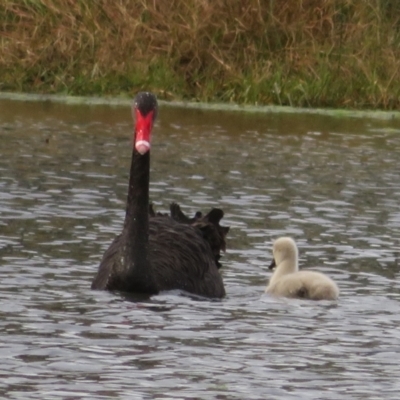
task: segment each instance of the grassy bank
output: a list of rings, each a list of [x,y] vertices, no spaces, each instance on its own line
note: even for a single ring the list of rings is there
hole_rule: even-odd
[[[0,90],[45,93],[65,93],[79,95],[132,94],[141,89],[152,89],[160,98],[233,102],[249,104],[270,104],[317,107],[400,109],[400,0],[305,0],[301,1],[259,0],[170,0],[2,0],[0,4]]]

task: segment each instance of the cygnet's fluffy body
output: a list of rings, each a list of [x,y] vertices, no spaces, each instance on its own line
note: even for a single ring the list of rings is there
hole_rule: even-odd
[[[286,237],[281,237],[274,242],[273,249],[273,254],[274,260],[269,268],[277,267],[270,280],[265,292],[274,296],[278,296],[292,298],[302,298],[316,300],[336,300],[339,295],[339,290],[335,282],[327,276],[318,272],[305,270],[301,271],[298,270],[298,251],[296,243],[292,238]]]

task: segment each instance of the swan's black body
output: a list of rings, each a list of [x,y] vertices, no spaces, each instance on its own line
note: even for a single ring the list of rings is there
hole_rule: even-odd
[[[154,294],[164,290],[178,289],[202,296],[220,298],[225,295],[222,278],[218,270],[219,264],[220,250],[225,250],[225,237],[229,228],[221,227],[219,222],[223,215],[222,210],[214,209],[204,217],[198,212],[193,220],[185,216],[176,204],[171,205],[171,217],[154,213],[149,204],[149,187],[150,151],[140,154],[134,146],[132,157],[126,215],[122,233],[114,240],[104,255],[97,274],[92,283],[92,289],[115,290]],[[151,93],[141,93],[135,98],[134,109],[138,117],[151,118],[150,131],[157,112],[157,101]],[[134,130],[136,138],[138,127],[138,122]]]

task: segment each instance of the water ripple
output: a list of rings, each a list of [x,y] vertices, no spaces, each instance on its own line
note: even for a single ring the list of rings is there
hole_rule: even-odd
[[[148,298],[90,291],[89,286],[104,251],[122,226],[130,159],[131,126],[129,109],[103,106],[70,106],[48,103],[15,103],[2,101],[0,158],[0,249],[2,274],[0,296],[0,354],[2,358],[0,392],[4,398],[17,399],[117,398],[124,399],[173,399],[206,398],[231,399],[397,399],[400,388],[399,316],[400,290],[399,276],[400,182],[397,165],[400,142],[398,121],[341,119],[315,115],[234,115],[230,113],[192,110],[162,109],[157,123],[152,156],[151,197],[158,210],[166,211],[171,201],[179,202],[188,214],[217,205],[225,209],[224,223],[231,226],[223,271],[228,296],[221,301],[196,300],[171,291]],[[293,235],[299,243],[301,265],[330,274],[338,283],[342,295],[337,303],[274,299],[262,294],[268,279],[272,240],[280,235]]]

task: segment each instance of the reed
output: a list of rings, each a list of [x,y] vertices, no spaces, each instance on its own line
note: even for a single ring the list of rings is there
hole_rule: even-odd
[[[398,109],[400,104],[400,2],[396,0],[306,0],[299,1],[261,0],[169,0],[3,0],[0,4],[0,91],[11,91],[103,95],[131,95],[139,90],[146,89],[154,91],[161,98],[233,102],[247,104],[276,104],[297,106],[324,107]]]

